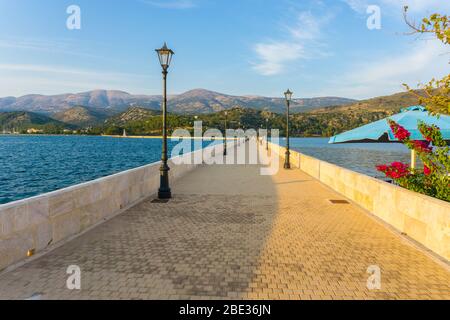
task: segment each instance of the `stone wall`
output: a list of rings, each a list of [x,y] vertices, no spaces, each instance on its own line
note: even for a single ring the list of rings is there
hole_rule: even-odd
[[[32,250],[37,253],[78,235],[120,213],[126,209],[155,194],[159,188],[160,162],[152,164],[49,193],[0,206],[0,271],[27,258],[28,251]],[[194,169],[197,165],[192,160],[202,152],[207,159],[223,152],[223,145],[217,145],[169,160],[171,183]],[[186,164],[177,164],[181,161]],[[230,142],[229,147],[234,145]]]
[[[310,157],[291,150],[291,163],[294,168],[298,168],[315,178],[389,224],[444,258],[450,261],[450,203],[407,190],[389,183]],[[270,148],[284,158],[286,148],[270,143]]]

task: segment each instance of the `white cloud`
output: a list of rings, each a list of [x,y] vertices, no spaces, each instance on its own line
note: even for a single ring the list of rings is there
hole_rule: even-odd
[[[144,3],[151,5],[155,7],[167,9],[179,9],[177,10],[185,9],[189,9],[197,6],[195,2],[191,0],[140,0]]]
[[[283,72],[286,63],[296,60],[303,56],[304,49],[303,49],[302,45],[290,42],[272,42],[270,43],[260,43],[255,45],[255,51],[260,59],[260,63],[254,65],[254,69],[259,73],[266,76],[275,75]]]
[[[257,56],[258,62],[253,64],[253,69],[262,75],[267,76],[277,75],[285,71],[286,64],[301,59],[307,59],[313,56],[320,56],[322,52],[318,52],[320,46],[317,45],[316,41],[321,35],[321,27],[329,18],[317,18],[310,12],[298,12],[296,19],[296,23],[292,25],[288,25],[284,27],[288,35],[285,39],[277,40],[270,40],[258,43],[253,48]],[[311,52],[307,56],[306,52]]]
[[[426,83],[434,77],[438,78],[442,77],[448,73],[448,62],[449,58],[448,49],[441,43],[435,40],[417,42],[415,46],[406,52],[401,52],[363,63],[355,64],[350,71],[338,78],[333,79],[329,91],[334,94],[347,96],[355,98],[368,98],[376,96],[387,95],[404,90],[401,84],[406,83],[413,87],[420,83]]]
[[[126,90],[131,91],[129,88],[140,89],[143,83],[147,83],[151,81],[151,76],[139,74],[114,72],[104,72],[100,70],[90,70],[69,68],[62,66],[15,64],[0,64],[0,96],[19,96],[30,93],[53,94],[57,94],[68,91],[73,92],[96,88]],[[123,87],[126,82],[128,89]]]
[[[365,13],[367,8],[369,4],[366,0],[341,0],[344,2],[353,10],[359,13]]]
[[[287,29],[295,39],[302,40],[310,40],[317,39],[320,35],[321,31],[321,27],[324,21],[324,18],[321,19],[312,15],[310,12],[299,12],[297,19],[297,23],[292,27],[286,26]]]

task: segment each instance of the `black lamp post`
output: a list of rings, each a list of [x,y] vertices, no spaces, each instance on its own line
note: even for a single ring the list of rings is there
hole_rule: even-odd
[[[290,104],[292,97],[293,93],[288,89],[285,93],[284,92],[287,106],[287,110],[286,135],[287,144],[286,145],[286,151],[285,158],[284,169],[289,169],[291,168],[290,161],[290,150],[289,131],[289,119],[290,113],[289,108],[290,110]]]
[[[260,145],[263,145],[263,140],[261,136],[260,139]],[[261,124],[260,127],[260,133],[263,129],[263,124]]]
[[[266,118],[266,150],[269,150],[268,140],[269,136],[268,125],[269,120],[270,119]]]
[[[165,42],[164,45],[161,49],[156,50],[161,65],[163,70],[162,72],[163,76],[163,99],[162,103],[163,119],[163,128],[162,132],[163,136],[162,153],[162,158],[161,156],[162,164],[160,170],[160,187],[158,193],[158,199],[171,199],[171,190],[169,186],[169,173],[168,175],[170,169],[167,163],[168,161],[167,138],[167,79],[168,69],[174,52],[166,46]]]
[[[240,135],[241,126],[241,122],[239,121],[238,130]],[[239,134],[238,141],[238,146],[240,146],[241,142],[241,138]]]
[[[227,119],[228,113],[229,112],[225,111],[225,119],[224,136],[224,151],[223,153],[225,157],[227,154]]]

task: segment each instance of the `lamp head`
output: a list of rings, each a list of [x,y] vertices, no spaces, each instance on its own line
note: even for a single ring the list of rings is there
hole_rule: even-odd
[[[160,63],[163,69],[163,70],[167,70],[169,68],[174,52],[170,49],[167,46],[165,42],[163,46],[164,47],[154,50],[157,52]]]
[[[284,93],[286,100],[286,101],[290,102],[292,99],[293,91],[292,93],[289,89]]]

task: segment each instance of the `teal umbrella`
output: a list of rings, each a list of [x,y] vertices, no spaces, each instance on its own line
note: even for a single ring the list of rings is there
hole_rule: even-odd
[[[421,106],[413,106],[408,108],[402,109],[401,113],[395,115],[388,118],[393,120],[406,129],[411,133],[411,139],[416,140],[426,140],[424,138],[418,129],[418,121],[420,120],[429,125],[435,125],[440,128],[444,139],[448,141],[450,140],[450,116],[442,115],[438,118],[429,114],[425,108]],[[359,142],[398,142],[391,130],[386,118],[343,133],[330,138],[329,142],[330,144]]]
[[[430,115],[424,106],[412,106],[401,110],[401,113],[397,114],[385,119],[374,122],[352,130],[337,135],[330,138],[329,143],[332,144],[342,143],[371,142],[400,142],[395,137],[386,119],[392,119],[411,133],[411,139],[416,140],[425,140],[418,128],[418,121],[422,121],[429,125],[435,125],[440,128],[443,137],[447,142],[450,141],[450,116],[445,115],[441,115],[438,117]],[[415,153],[413,151],[412,153],[411,167],[415,167]]]

